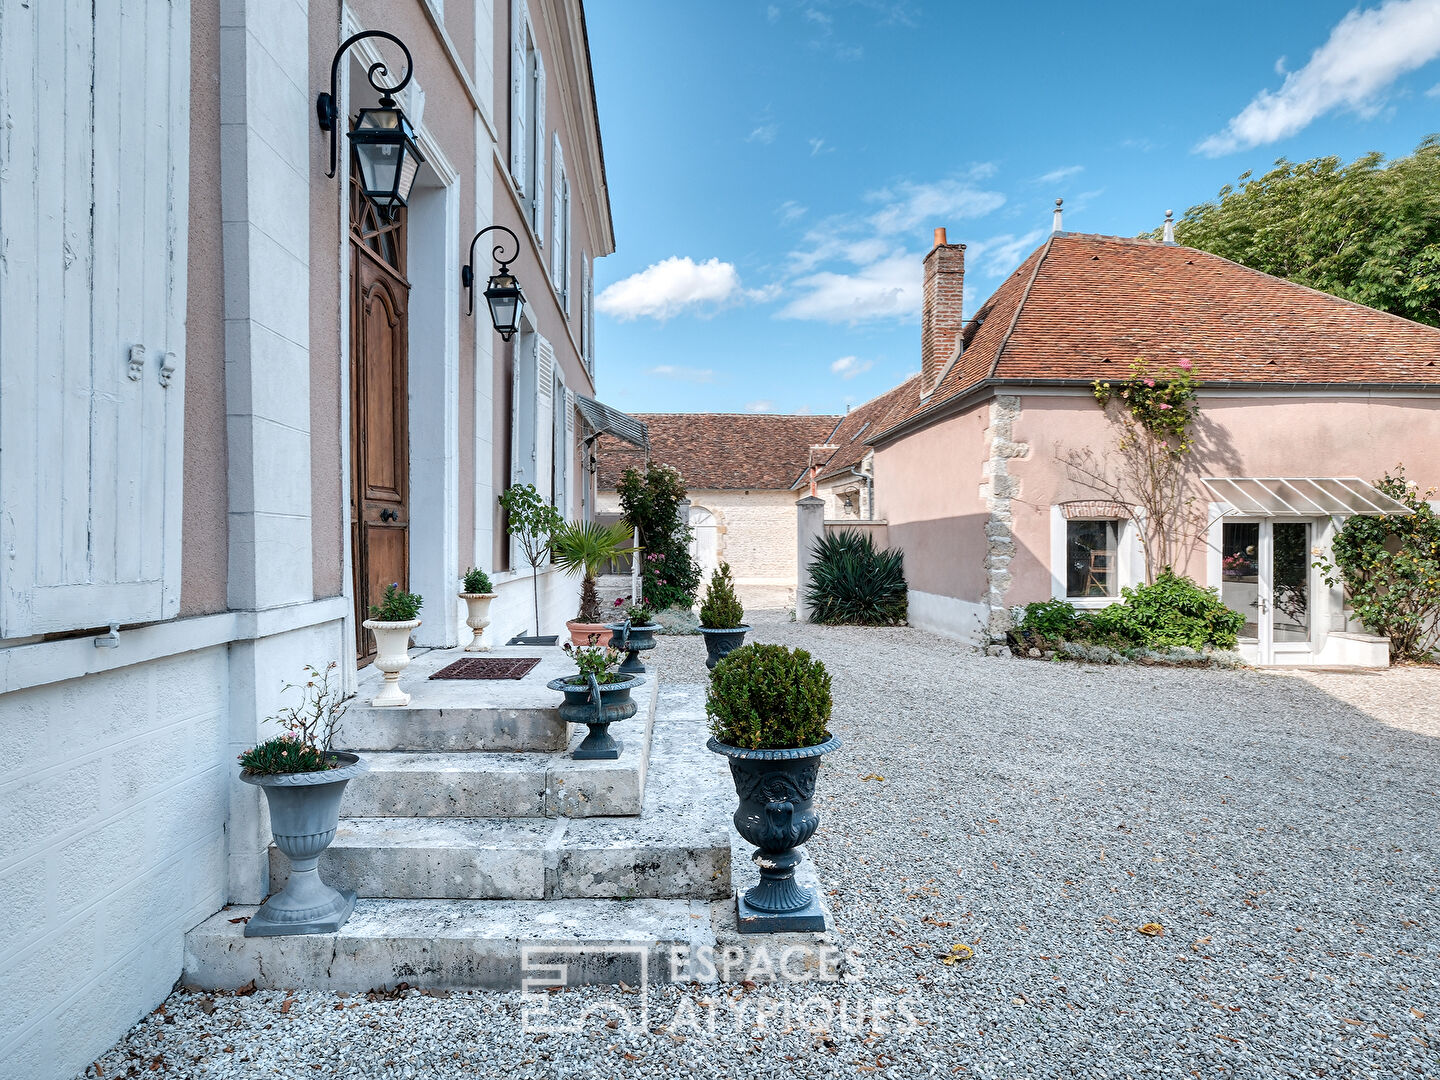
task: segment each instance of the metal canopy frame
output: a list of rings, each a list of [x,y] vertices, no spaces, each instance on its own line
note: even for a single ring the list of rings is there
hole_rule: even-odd
[[[1409,514],[1412,510],[1403,503],[1382,493],[1371,484],[1355,477],[1296,478],[1270,477],[1216,478],[1203,478],[1203,482],[1217,500],[1228,505],[1241,515],[1255,517],[1295,516],[1304,517],[1328,516]]]
[[[608,434],[643,449],[648,456],[650,449],[647,424],[592,398],[576,394],[576,405],[593,433],[587,442],[602,434]]]

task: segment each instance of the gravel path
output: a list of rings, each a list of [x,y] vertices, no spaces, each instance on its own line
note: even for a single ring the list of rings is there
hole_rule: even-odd
[[[674,986],[651,991],[647,1032],[594,1022],[581,1034],[523,1035],[518,996],[462,993],[387,999],[263,991],[248,997],[177,994],[98,1063],[107,1078],[162,1061],[156,1075],[221,1077],[298,1076],[792,1077],[1440,1077],[1440,671],[1415,669],[1359,674],[1110,668],[986,658],[919,631],[799,627],[778,616],[756,618],[755,638],[809,647],[834,673],[835,729],[847,743],[822,772],[823,826],[808,848],[831,894],[843,945],[857,954],[857,982],[819,986]],[[699,641],[665,637],[655,659],[664,679],[701,682]],[[575,1014],[612,993],[596,987],[555,996],[556,1013]],[[946,965],[940,958],[962,942],[974,957]],[[781,1009],[757,1028],[757,1011]],[[875,1019],[876,997],[892,1015]]]

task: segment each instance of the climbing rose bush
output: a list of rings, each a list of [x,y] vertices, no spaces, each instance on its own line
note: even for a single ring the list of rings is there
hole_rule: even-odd
[[[1330,587],[1343,584],[1357,618],[1372,633],[1389,637],[1392,659],[1423,660],[1433,652],[1440,627],[1440,518],[1426,501],[1435,494],[1434,488],[1421,492],[1407,478],[1402,464],[1375,483],[1378,490],[1404,504],[1412,511],[1406,515],[1351,516],[1338,532],[1332,544],[1333,563],[1320,555],[1314,564]]]
[[[1182,360],[1176,364],[1153,367],[1144,359],[1138,359],[1131,364],[1130,377],[1122,381],[1095,381],[1092,391],[1102,407],[1114,402],[1120,405],[1133,420],[1177,455],[1193,449],[1188,427],[1194,418],[1198,381],[1194,375],[1192,361]]]

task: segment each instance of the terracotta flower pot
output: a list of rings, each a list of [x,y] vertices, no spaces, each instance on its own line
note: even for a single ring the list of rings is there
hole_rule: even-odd
[[[368,619],[361,624],[374,634],[377,647],[375,666],[383,673],[384,681],[381,692],[371,701],[374,707],[400,707],[408,704],[411,696],[399,689],[399,675],[409,663],[408,650],[410,633],[422,623],[417,619],[400,622],[391,622]]]
[[[473,594],[460,592],[459,597],[466,602],[467,608],[466,624],[472,631],[472,640],[465,648],[465,652],[480,652],[489,651],[489,646],[482,643],[483,630],[490,625],[489,610],[491,602],[499,595],[494,593]]]
[[[347,921],[355,905],[355,892],[340,892],[320,879],[317,860],[335,836],[341,799],[348,781],[368,768],[357,755],[332,751],[325,756],[340,763],[336,769],[315,772],[262,775],[241,774],[240,779],[263,789],[269,805],[271,828],[275,844],[290,861],[291,872],[284,890],[269,897],[244,926],[245,937],[333,933]]]
[[[573,644],[578,647],[594,645],[603,646],[610,636],[610,630],[608,624],[602,623],[588,623],[572,620],[566,623]],[[592,636],[596,639],[591,641]]]

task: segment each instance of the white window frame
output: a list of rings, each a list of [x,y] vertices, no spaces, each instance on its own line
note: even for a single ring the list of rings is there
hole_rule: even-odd
[[[1068,543],[1068,522],[1063,505],[1052,505],[1050,509],[1050,563],[1052,599],[1065,600],[1078,610],[1097,610],[1122,601],[1120,590],[1141,583],[1144,577],[1144,557],[1139,528],[1138,510],[1132,510],[1132,518],[1078,518],[1073,520],[1117,521],[1120,527],[1117,531],[1116,568],[1117,591],[1115,596],[1099,597],[1074,597],[1067,595],[1066,566]]]
[[[528,7],[526,0],[511,0],[510,50],[510,168],[511,178],[518,192],[523,196],[527,189],[527,161],[529,154],[527,143],[527,124],[529,117],[528,87],[530,79],[529,46],[530,41]]]

